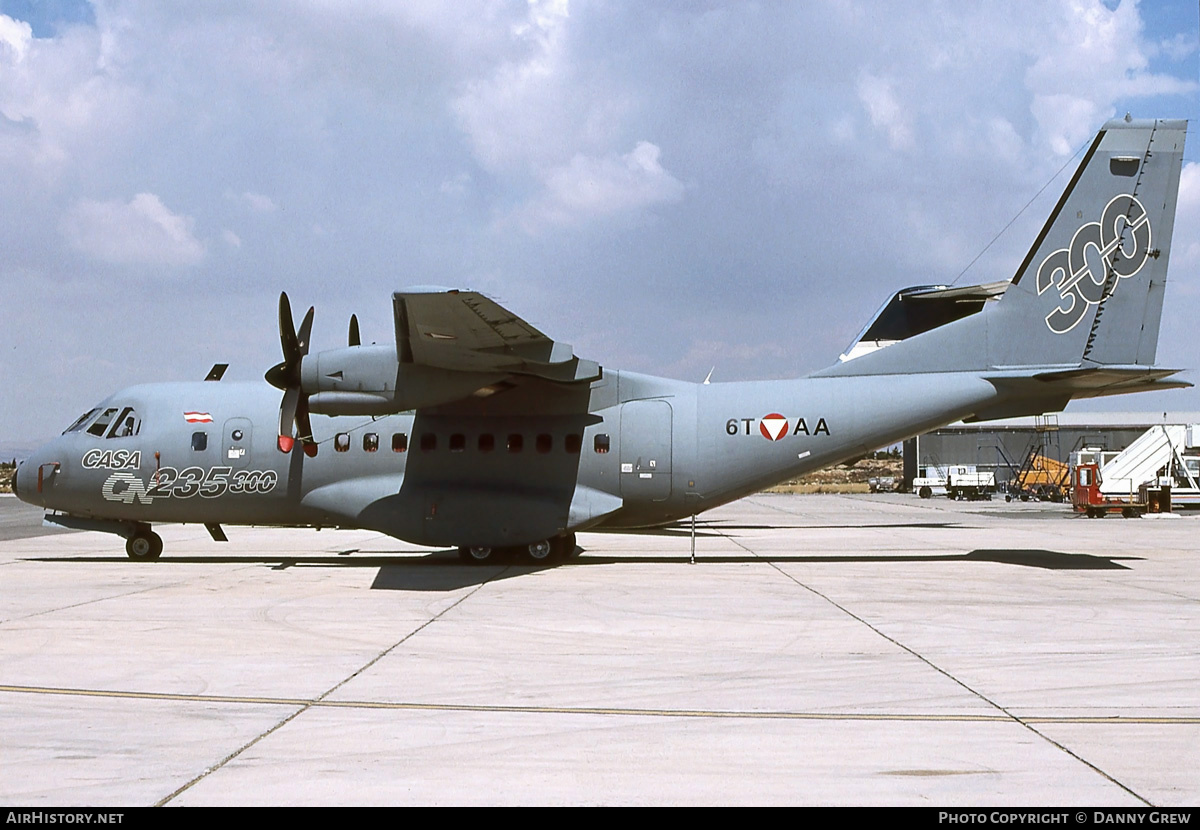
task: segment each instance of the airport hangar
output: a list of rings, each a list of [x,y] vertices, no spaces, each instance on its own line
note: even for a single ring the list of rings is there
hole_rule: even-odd
[[[1069,464],[1071,452],[1086,447],[1115,451],[1123,450],[1152,425],[1200,423],[1200,412],[1194,411],[1152,412],[1065,412],[1039,416],[967,423],[958,422],[903,442],[904,490],[910,489],[912,480],[921,474],[919,470],[928,466],[974,465],[979,472],[995,472],[996,484],[1001,485],[1014,478],[1032,448],[1038,448],[1046,457]]]

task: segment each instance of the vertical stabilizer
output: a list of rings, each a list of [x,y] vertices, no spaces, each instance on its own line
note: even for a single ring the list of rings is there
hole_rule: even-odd
[[[1154,365],[1187,123],[1181,120],[1113,120],[1100,131],[999,304],[989,330],[989,349],[992,366],[1051,365]]]

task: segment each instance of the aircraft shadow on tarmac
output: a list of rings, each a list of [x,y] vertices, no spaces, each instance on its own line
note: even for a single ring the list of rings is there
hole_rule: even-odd
[[[554,567],[570,568],[605,565],[670,564],[688,566],[687,557],[679,555],[613,555],[591,554],[571,559],[566,564],[542,566],[503,561],[486,565],[463,564],[454,550],[437,551],[420,557],[389,555],[413,553],[409,551],[375,551],[365,556],[351,556],[358,551],[349,550],[334,556],[174,556],[147,563],[135,563],[135,567],[161,567],[173,565],[260,564],[272,569],[349,567],[379,569],[371,589],[411,591],[451,591],[495,581],[513,578]],[[922,563],[950,563],[973,562],[1003,564],[1051,570],[1130,570],[1122,561],[1142,561],[1140,556],[1111,557],[1035,549],[978,549],[962,554],[883,555],[802,555],[774,554],[762,556],[747,553],[698,556],[697,565],[750,563],[823,565],[874,563],[882,565]],[[68,558],[52,557],[29,558],[25,561],[130,564],[128,558],[115,556],[77,556]]]

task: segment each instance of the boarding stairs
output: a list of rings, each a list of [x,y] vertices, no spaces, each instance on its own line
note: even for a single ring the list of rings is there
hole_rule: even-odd
[[[1186,425],[1157,425],[1151,428],[1105,465],[1101,471],[1100,492],[1106,496],[1129,496],[1136,493],[1142,484],[1155,480],[1161,474],[1168,475],[1172,465],[1172,458],[1182,452],[1186,435]]]

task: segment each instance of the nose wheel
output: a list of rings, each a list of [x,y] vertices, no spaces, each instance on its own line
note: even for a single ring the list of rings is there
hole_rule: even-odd
[[[163,543],[160,536],[147,527],[137,530],[126,539],[126,554],[133,560],[153,560],[159,558],[163,549]]]

